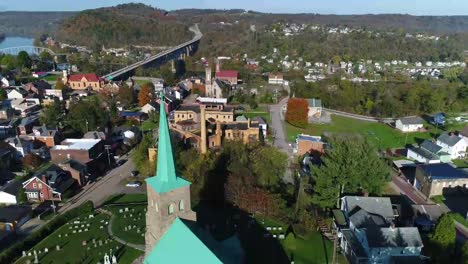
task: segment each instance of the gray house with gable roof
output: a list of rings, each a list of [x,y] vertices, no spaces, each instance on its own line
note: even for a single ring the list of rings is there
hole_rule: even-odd
[[[395,126],[396,128],[403,132],[415,132],[421,130],[424,126],[423,119],[419,117],[404,117],[406,118],[401,118],[397,120],[396,119]]]
[[[424,140],[419,146],[412,146],[408,147],[407,152],[407,158],[415,160],[421,163],[432,163],[449,162],[451,161],[451,157],[449,153],[442,151],[442,147],[428,140]]]
[[[423,245],[418,229],[415,227],[396,227],[393,223],[398,216],[398,212],[393,209],[390,198],[382,197],[368,197],[346,196],[341,198],[341,210],[334,210],[335,226],[337,230],[338,239],[338,243],[343,253],[351,264],[381,264],[402,263],[406,261],[405,263],[421,263],[421,252]]]
[[[463,158],[467,156],[468,142],[468,138],[465,137],[461,135],[456,134],[452,132],[448,132],[441,134],[437,139],[437,145],[441,146],[442,147],[442,151],[446,152],[450,154],[451,159]]]

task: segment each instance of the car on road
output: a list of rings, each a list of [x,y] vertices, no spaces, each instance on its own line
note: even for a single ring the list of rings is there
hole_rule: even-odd
[[[139,173],[140,172],[136,170],[132,170],[134,171],[131,171],[131,175],[132,177],[136,177]]]
[[[118,160],[116,164],[118,166],[120,166],[124,164],[127,160],[123,159],[122,160]]]
[[[136,188],[141,186],[142,184],[142,182],[138,181],[132,181],[126,184],[127,188],[128,187]]]

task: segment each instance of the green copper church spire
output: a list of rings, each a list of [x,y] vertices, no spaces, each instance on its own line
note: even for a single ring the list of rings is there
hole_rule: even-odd
[[[166,113],[164,98],[164,94],[162,92],[160,95],[160,109],[159,132],[158,147],[157,162],[157,166],[156,175],[146,180],[149,185],[159,193],[169,192],[170,191],[190,184],[191,183],[181,178],[176,176],[176,173],[171,143]]]

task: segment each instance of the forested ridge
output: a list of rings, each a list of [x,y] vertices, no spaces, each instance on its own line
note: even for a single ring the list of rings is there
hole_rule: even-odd
[[[141,4],[125,4],[114,7],[87,10],[82,12],[63,22],[56,34],[58,40],[63,42],[92,47],[122,47],[130,45],[147,45],[160,46],[173,45],[190,39],[192,35],[187,26],[177,20],[177,18],[168,14],[164,11]]]

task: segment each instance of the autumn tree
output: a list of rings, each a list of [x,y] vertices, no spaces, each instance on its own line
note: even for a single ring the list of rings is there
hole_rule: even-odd
[[[299,98],[290,98],[287,103],[286,120],[288,123],[294,126],[302,128],[306,128],[308,123],[308,104],[307,100]]]
[[[347,137],[335,137],[329,139],[330,147],[322,158],[322,165],[318,166],[312,166],[311,170],[315,183],[313,188],[314,192],[312,199],[313,203],[324,209],[330,209],[336,207],[339,199],[344,192],[348,193],[367,192],[378,196],[382,191],[383,187],[390,178],[390,171],[388,165],[378,155],[376,148],[365,139],[359,136],[349,136]]]
[[[29,153],[22,158],[22,163],[24,167],[30,170],[33,170],[39,167],[43,163],[43,159],[39,156],[35,154]]]
[[[139,95],[138,93],[138,98],[139,106],[141,107],[149,103],[154,96],[154,85],[153,87],[152,83],[144,83],[140,88]]]
[[[60,90],[62,90],[66,88],[66,86],[62,80],[61,78],[58,78],[55,85],[55,89]]]

